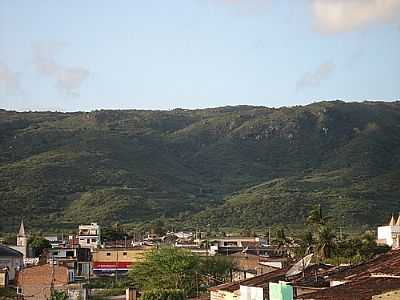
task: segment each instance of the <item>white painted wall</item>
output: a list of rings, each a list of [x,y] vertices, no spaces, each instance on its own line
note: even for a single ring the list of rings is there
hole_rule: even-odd
[[[378,240],[383,240],[387,241],[384,243],[386,244],[391,247],[392,247],[394,243],[394,239],[393,238],[398,234],[400,234],[400,226],[398,226],[394,225],[396,226],[384,226],[378,227]]]
[[[240,289],[240,300],[263,300],[264,298],[263,292],[263,288],[257,287],[242,286],[241,284]]]

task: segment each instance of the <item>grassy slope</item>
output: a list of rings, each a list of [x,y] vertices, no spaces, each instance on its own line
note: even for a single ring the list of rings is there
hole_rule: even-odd
[[[360,224],[380,221],[393,211],[397,211],[400,198],[399,184],[400,144],[400,103],[362,103],[323,102],[303,107],[274,109],[244,106],[189,111],[177,110],[167,112],[151,111],[99,111],[88,113],[17,113],[0,111],[0,218],[3,224],[15,225],[23,215],[32,226],[42,226],[49,223],[53,226],[72,226],[78,222],[98,221],[104,223],[121,222],[141,222],[163,216],[174,217],[191,224],[211,222],[220,225],[262,226],[277,222],[300,223],[311,203],[322,202],[338,220]]]

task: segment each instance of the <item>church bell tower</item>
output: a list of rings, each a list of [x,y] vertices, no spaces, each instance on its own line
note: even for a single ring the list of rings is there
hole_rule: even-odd
[[[21,247],[25,247],[26,249],[28,242],[27,244],[28,240],[25,230],[23,220],[21,220],[20,228],[17,237],[17,246]]]

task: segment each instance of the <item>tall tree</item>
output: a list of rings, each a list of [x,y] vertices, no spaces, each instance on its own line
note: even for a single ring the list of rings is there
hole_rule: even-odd
[[[314,237],[311,231],[307,231],[301,236],[298,243],[301,246],[297,249],[296,254],[298,256],[303,256],[312,253],[314,250],[314,246],[315,242]]]
[[[136,286],[144,290],[161,289],[182,289],[189,293],[193,292],[196,287],[196,273],[199,267],[200,262],[199,257],[191,253],[190,251],[182,249],[164,247],[148,253],[142,262],[135,264],[129,273],[129,277]]]
[[[209,256],[201,260],[200,266],[199,270],[202,276],[209,276],[210,280],[217,284],[224,282],[230,277],[230,271],[236,267],[231,257],[223,256]]]
[[[33,249],[34,255],[35,256],[39,256],[42,254],[43,250],[51,248],[51,245],[49,241],[43,237],[35,235],[28,239],[28,245]]]
[[[332,257],[334,249],[335,249],[336,243],[335,239],[336,237],[335,233],[332,231],[330,227],[326,226],[320,226],[318,230],[318,232],[316,248],[317,255],[322,259],[324,259]]]

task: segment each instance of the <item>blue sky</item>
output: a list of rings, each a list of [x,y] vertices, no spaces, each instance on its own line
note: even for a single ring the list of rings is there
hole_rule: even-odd
[[[52,110],[65,111],[132,108],[147,109],[197,108],[244,104],[271,106],[286,106],[310,103],[315,101],[341,99],[347,101],[380,100],[400,100],[400,0],[170,0],[122,1],[80,0],[36,1],[2,0],[0,4],[0,108],[16,110]]]

